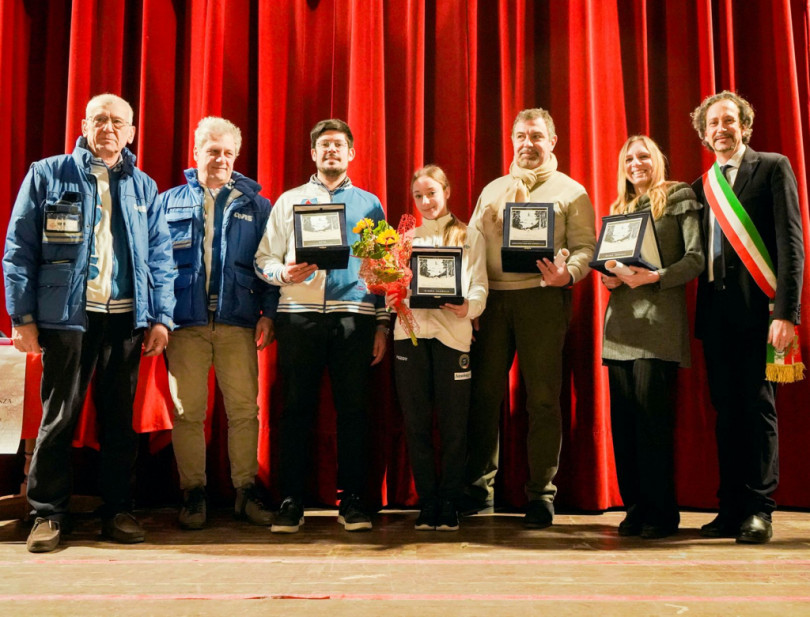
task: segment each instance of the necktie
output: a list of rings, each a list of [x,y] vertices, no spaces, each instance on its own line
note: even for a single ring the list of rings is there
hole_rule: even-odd
[[[716,290],[721,290],[725,288],[724,282],[725,272],[725,261],[723,253],[723,244],[724,236],[718,220],[714,216],[714,222],[712,238],[712,253],[713,275]],[[722,165],[720,170],[727,179],[727,170],[733,166],[730,165]]]

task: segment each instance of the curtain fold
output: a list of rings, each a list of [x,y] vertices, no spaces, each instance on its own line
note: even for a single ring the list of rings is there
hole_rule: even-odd
[[[120,94],[134,105],[138,164],[165,190],[183,181],[182,170],[193,164],[193,130],[203,115],[224,115],[243,129],[243,147],[235,168],[258,180],[270,200],[305,181],[313,171],[308,132],[320,118],[343,117],[355,132],[357,156],[350,169],[353,183],[380,196],[392,224],[413,210],[409,182],[413,170],[430,161],[444,167],[452,183],[451,210],[467,221],[485,184],[506,172],[513,156],[509,135],[516,111],[538,105],[550,110],[557,126],[559,168],[586,187],[599,217],[606,215],[616,192],[617,152],[628,135],[647,132],[667,153],[673,179],[693,182],[713,161],[691,126],[689,114],[708,93],[735,88],[757,109],[751,147],[788,155],[798,178],[806,238],[810,229],[806,165],[810,146],[809,2],[802,0],[744,3],[727,0],[568,0],[389,0],[380,3],[357,0],[120,0],[7,0],[0,3],[0,69],[11,87],[0,90],[0,164],[9,178],[0,195],[0,232],[5,232],[16,192],[30,161],[73,149],[88,97],[108,90]],[[558,482],[560,507],[598,510],[619,505],[611,443],[607,373],[601,365],[601,333],[607,295],[593,274],[573,290],[573,317],[563,356],[563,446]],[[676,455],[679,499],[684,506],[713,507],[717,480],[713,411],[709,402],[700,342],[692,341],[692,369],[678,372]],[[385,361],[374,372],[370,492],[381,504],[412,505],[415,500],[389,350]],[[805,382],[779,389],[782,478],[777,500],[784,505],[810,507],[810,487],[804,479],[804,445],[810,436],[810,419],[805,412],[810,386]],[[498,495],[504,504],[521,506],[527,471],[525,394],[516,362],[505,385]],[[282,407],[275,346],[260,353],[260,478],[277,498],[278,423]],[[169,444],[172,407],[162,360],[143,360],[137,399],[136,426],[151,435],[153,450]],[[334,503],[337,482],[334,410],[328,380],[324,378],[313,452],[312,497],[322,503]],[[230,496],[225,415],[220,392],[213,388],[209,408],[209,485],[214,495]],[[38,361],[29,359],[26,437],[36,433]],[[90,401],[76,435],[78,445],[95,445],[94,413]],[[172,483],[171,463],[164,457],[165,472],[148,479],[152,485]],[[810,326],[801,324],[804,356],[810,359]],[[0,330],[10,332],[9,316],[1,305]],[[694,284],[687,292],[692,312]]]

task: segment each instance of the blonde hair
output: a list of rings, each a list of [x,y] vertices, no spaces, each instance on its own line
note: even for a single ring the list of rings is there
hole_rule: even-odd
[[[467,225],[458,219],[448,208],[451,217],[443,231],[443,244],[446,246],[463,246],[466,241],[466,235]],[[435,181],[441,185],[447,196],[449,196],[450,184],[445,172],[438,166],[433,164],[429,164],[415,171],[412,177],[411,186],[421,177],[427,177]]]
[[[610,214],[622,214],[635,211],[640,195],[636,194],[635,188],[627,176],[625,161],[630,146],[637,141],[641,141],[650,154],[652,163],[651,180],[647,193],[650,199],[650,209],[655,220],[661,218],[666,208],[668,190],[676,183],[666,180],[666,159],[658,146],[652,139],[645,135],[634,135],[627,139],[620,151],[618,161],[618,197],[610,206]]]

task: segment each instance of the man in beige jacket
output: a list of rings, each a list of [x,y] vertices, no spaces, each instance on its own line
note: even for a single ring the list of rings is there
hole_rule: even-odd
[[[516,352],[526,388],[528,420],[527,444],[530,475],[526,490],[529,502],[524,523],[528,528],[544,528],[552,524],[556,489],[553,480],[557,470],[561,443],[561,412],[559,400],[562,378],[562,350],[571,312],[571,287],[586,276],[595,245],[594,209],[584,187],[557,169],[557,160],[553,152],[557,139],[552,118],[546,110],[538,108],[520,111],[514,122],[511,137],[515,156],[508,174],[495,180],[484,188],[470,222],[485,238],[490,294],[486,311],[481,317],[472,352],[473,378],[468,443],[467,476],[467,513],[492,509],[494,497],[493,485],[498,463],[498,427],[505,382]],[[565,264],[557,265],[549,259],[537,260],[537,273],[504,273],[501,261],[504,207],[507,202],[554,203],[554,250],[567,249],[570,254]]]

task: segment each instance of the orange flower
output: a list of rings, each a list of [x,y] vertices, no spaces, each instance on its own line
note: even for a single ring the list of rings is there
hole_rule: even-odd
[[[359,234],[364,229],[372,229],[374,225],[373,221],[368,218],[364,218],[357,222],[357,223],[353,229],[353,233]]]

